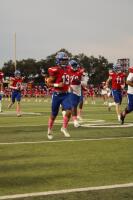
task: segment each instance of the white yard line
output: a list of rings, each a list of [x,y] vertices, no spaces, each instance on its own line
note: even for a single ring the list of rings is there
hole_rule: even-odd
[[[81,127],[90,128],[116,128],[116,127],[120,128],[129,127],[133,127],[133,123],[126,123],[122,125],[119,124],[121,123],[115,123],[107,122],[104,120],[84,119],[84,120],[80,122],[81,126]],[[25,124],[9,125],[1,125],[0,128],[8,128],[23,127],[33,127],[46,126],[47,124],[48,123],[44,123],[42,124],[27,124],[23,125]],[[57,125],[62,124],[62,120],[55,120],[55,125]],[[72,120],[71,122],[70,120],[69,124],[73,124]],[[28,118],[30,118],[29,116]]]
[[[61,140],[54,140],[46,141],[48,140],[42,141],[36,141],[22,142],[6,142],[0,143],[0,145],[11,145],[26,144],[37,144],[50,143],[54,143],[69,142],[73,142],[88,141],[100,141],[109,140],[113,140],[128,139],[133,139],[133,137],[113,137],[109,138],[100,138],[86,139],[71,139],[67,140],[69,139]]]
[[[118,124],[104,123],[102,124],[82,124],[81,127],[90,128],[123,128],[126,127],[124,128],[129,127],[133,127],[133,123],[123,124],[125,125]]]
[[[7,126],[9,125],[4,125],[0,126],[0,128],[9,128],[22,127],[38,127],[47,125],[49,124],[44,123],[42,124],[35,124],[37,125],[33,124],[28,124],[24,125],[24,124],[17,125],[13,125]],[[56,125],[58,124],[57,122]],[[60,124],[60,123],[59,122],[59,124]]]
[[[16,112],[14,111],[6,111],[1,113],[0,114],[1,115],[15,115],[16,117]],[[41,113],[31,112],[22,112],[22,116],[23,114],[26,115],[37,115],[41,116],[42,114]]]
[[[133,187],[133,183],[128,183],[124,184],[116,184],[112,185],[100,186],[92,187],[78,188],[70,189],[58,190],[54,191],[40,192],[31,193],[19,194],[12,195],[0,196],[0,200],[14,199],[19,198],[33,197],[42,196],[55,195],[59,194],[63,194],[77,192],[91,191],[102,190],[113,189],[118,188],[122,188]]]

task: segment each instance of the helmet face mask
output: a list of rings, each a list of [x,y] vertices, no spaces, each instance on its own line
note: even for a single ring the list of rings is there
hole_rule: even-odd
[[[62,59],[59,61],[59,65],[63,67],[64,67],[68,65],[68,59]]]

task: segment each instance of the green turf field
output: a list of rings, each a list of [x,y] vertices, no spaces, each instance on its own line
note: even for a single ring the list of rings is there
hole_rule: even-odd
[[[60,114],[54,126],[54,138],[52,141],[48,141],[47,136],[47,123],[50,112],[50,98],[47,103],[43,101],[38,103],[37,104],[33,98],[30,102],[22,102],[22,109],[24,113],[22,117],[16,117],[15,110],[15,106],[10,110],[7,109],[8,101],[3,100],[3,113],[0,114],[0,199],[6,195],[20,194],[70,189],[121,184],[133,183],[133,126],[127,127],[122,126],[118,127],[113,127],[114,125],[118,125],[114,107],[110,113],[101,99],[96,99],[96,105],[91,105],[90,100],[88,104],[84,105],[83,118],[82,126],[78,128],[74,128],[71,122],[68,130],[70,131],[71,139],[67,139],[60,133],[62,115]],[[95,191],[77,192],[55,195],[20,198],[16,199],[37,200],[61,200],[78,200],[76,199],[85,200],[122,200],[133,199],[133,187],[108,189]],[[125,124],[128,125],[133,123],[133,112],[125,119]],[[124,100],[123,107],[124,108],[126,104],[126,100]],[[108,126],[110,127],[101,127],[102,125]],[[95,127],[91,127],[92,123]]]

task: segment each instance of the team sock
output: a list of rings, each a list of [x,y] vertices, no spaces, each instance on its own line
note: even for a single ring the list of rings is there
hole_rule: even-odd
[[[51,130],[53,126],[54,122],[54,120],[50,117],[48,121],[48,128]]]
[[[63,119],[63,128],[67,128],[69,120],[67,116],[64,116]]]

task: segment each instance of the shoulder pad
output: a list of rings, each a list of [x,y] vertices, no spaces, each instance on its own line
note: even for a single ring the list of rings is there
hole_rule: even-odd
[[[51,67],[47,70],[50,72],[57,72],[58,70],[58,66],[54,66],[56,67]]]

